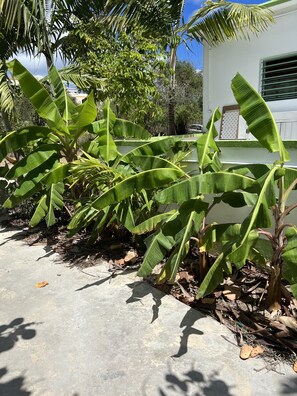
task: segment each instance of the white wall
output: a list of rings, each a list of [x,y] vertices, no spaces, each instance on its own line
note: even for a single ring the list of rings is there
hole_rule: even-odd
[[[267,58],[285,55],[297,52],[297,0],[292,0],[288,2],[272,8],[275,13],[276,23],[268,28],[266,32],[262,33],[257,37],[253,36],[250,41],[244,40],[234,41],[226,43],[214,48],[204,47],[204,106],[203,123],[205,126],[212,112],[218,105],[222,109],[223,106],[236,104],[231,89],[231,80],[238,71],[255,89],[260,90],[260,69],[261,61]],[[268,104],[273,112],[292,111],[297,110],[297,99],[289,100],[270,102]],[[245,124],[241,122],[239,138],[245,138]]]

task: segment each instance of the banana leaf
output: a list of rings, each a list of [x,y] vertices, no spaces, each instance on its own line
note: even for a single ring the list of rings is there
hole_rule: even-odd
[[[64,204],[63,199],[64,187],[64,183],[53,184],[49,186],[47,192],[41,198],[30,221],[30,226],[35,227],[45,216],[47,227],[51,226],[56,222],[55,215],[54,211],[63,209]]]
[[[27,146],[28,143],[40,139],[45,139],[51,134],[51,130],[47,127],[33,126],[28,126],[30,127],[25,127],[11,132],[4,136],[0,141],[0,161],[2,161],[7,155]]]
[[[209,123],[209,127],[208,132],[200,137],[197,141],[197,150],[198,162],[200,170],[203,171],[206,167],[212,163],[214,159],[213,157],[215,152],[220,152],[220,150],[216,143],[214,139],[219,135],[215,127],[215,122],[221,118],[221,114],[217,107],[213,113],[211,119]],[[213,149],[212,153],[210,149]]]
[[[282,254],[282,258],[284,263],[283,270],[283,277],[289,282],[291,286],[291,290],[294,297],[297,298],[297,227],[289,227],[286,232],[287,244],[284,249]]]
[[[15,164],[5,176],[9,179],[16,179],[22,176],[39,167],[51,157],[54,155],[55,159],[59,159],[61,147],[59,145],[49,144],[47,145],[40,146],[35,150],[34,150]]]
[[[113,135],[120,138],[128,138],[126,137],[137,139],[148,139],[152,137],[152,136],[146,129],[141,126],[127,120],[117,118],[114,124],[113,129]]]
[[[62,133],[68,135],[69,133],[67,126],[64,120],[60,114],[58,108],[48,92],[19,61],[15,60],[7,63],[8,68],[14,77],[18,80],[23,92],[27,97],[35,108],[40,116],[46,120],[48,125],[51,129],[59,134]]]
[[[285,148],[282,141],[274,118],[269,108],[259,93],[238,73],[233,79],[231,86],[235,97],[240,107],[240,112],[246,121],[250,132],[254,135],[261,145],[271,152],[278,152],[280,156],[281,161],[284,162],[291,160],[289,154]]]
[[[155,215],[156,216],[151,217],[143,222],[134,227],[131,231],[134,234],[140,235],[148,233],[154,231],[159,224],[166,220],[178,211],[174,210],[168,212],[167,212]]]
[[[127,198],[136,192],[139,192],[143,189],[149,190],[158,188],[163,186],[183,176],[184,172],[180,170],[172,169],[168,169],[158,168],[138,173],[122,181],[104,193],[92,203],[93,207],[98,210],[117,202],[121,202],[123,200]]]
[[[186,201],[201,194],[211,194],[232,191],[239,189],[245,189],[253,186],[255,182],[253,179],[248,177],[223,171],[213,173],[207,173],[200,175],[194,176],[188,179],[175,184],[159,192],[155,195],[155,199],[160,203],[165,204],[176,202],[178,203]]]

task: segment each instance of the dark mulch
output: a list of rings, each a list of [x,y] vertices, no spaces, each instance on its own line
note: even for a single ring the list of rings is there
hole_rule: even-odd
[[[162,291],[172,295],[183,303],[210,315],[227,327],[234,333],[237,346],[246,344],[254,346],[261,345],[264,350],[262,356],[266,363],[264,368],[275,370],[280,361],[292,364],[296,361],[297,345],[297,300],[291,297],[288,285],[283,284],[282,311],[272,315],[265,309],[265,298],[267,293],[268,275],[264,268],[257,267],[252,263],[247,263],[245,267],[235,273],[217,288],[215,292],[201,300],[195,298],[199,286],[197,276],[197,255],[193,251],[185,261],[183,266],[178,273],[175,284],[156,284],[156,275],[151,276],[146,280]],[[19,211],[11,212],[8,219],[2,222],[2,226],[21,230],[25,240],[29,245],[42,244],[50,247],[72,266],[84,268],[96,265],[102,258],[110,263],[110,270],[113,274],[130,269],[138,268],[142,260],[144,252],[144,246],[140,243],[131,239],[128,234],[119,230],[115,233],[107,231],[98,241],[90,246],[86,244],[89,234],[85,231],[72,237],[67,237],[67,219],[59,218],[59,223],[48,230],[44,224],[33,229],[29,228],[26,216],[21,216]]]

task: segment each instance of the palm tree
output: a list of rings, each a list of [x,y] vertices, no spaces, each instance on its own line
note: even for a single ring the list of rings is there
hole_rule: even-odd
[[[54,56],[62,48],[62,44],[66,37],[67,32],[73,28],[74,21],[79,19],[88,18],[92,15],[101,13],[105,1],[101,0],[90,0],[87,2],[83,0],[0,0],[0,108],[5,130],[11,130],[9,119],[14,107],[13,102],[13,87],[10,83],[7,74],[6,61],[11,57],[18,54],[20,52],[24,52],[31,56],[37,56],[41,54],[45,56],[48,70],[54,62]]]
[[[117,27],[135,23],[144,25],[146,29],[164,38],[169,55],[169,63],[171,71],[171,75],[169,99],[169,126],[168,131],[169,135],[175,134],[174,116],[175,98],[175,74],[177,55],[177,49],[182,43],[186,43],[190,40],[195,40],[200,43],[207,43],[213,47],[227,40],[242,38],[248,39],[251,33],[256,34],[266,30],[273,21],[272,13],[268,10],[256,5],[246,5],[220,0],[216,1],[208,0],[203,7],[197,10],[187,23],[183,20],[183,13],[185,4],[185,0],[129,0],[127,1],[107,0],[107,7],[110,23]]]

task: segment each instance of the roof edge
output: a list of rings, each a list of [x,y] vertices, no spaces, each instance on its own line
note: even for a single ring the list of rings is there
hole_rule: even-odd
[[[289,0],[271,0],[267,1],[263,3],[259,4],[260,7],[267,8],[271,7],[284,3],[291,1]]]

